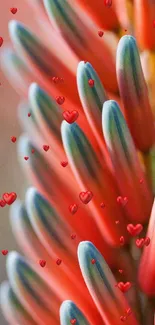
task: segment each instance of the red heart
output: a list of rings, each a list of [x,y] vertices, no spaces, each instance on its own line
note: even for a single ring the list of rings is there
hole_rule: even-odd
[[[2,46],[3,42],[3,38],[1,36],[0,38],[0,48]]]
[[[112,0],[104,0],[104,5],[108,7],[111,7],[112,5]]]
[[[10,8],[10,10],[12,14],[16,14],[17,10],[17,8]]]
[[[147,247],[150,243],[150,238],[148,237],[147,236],[144,240],[145,247],[146,245]]]
[[[104,208],[105,206],[104,202],[103,201],[100,205],[101,208]]]
[[[3,207],[7,204],[6,203],[4,200],[0,200],[0,206]]]
[[[72,214],[75,214],[76,213],[78,209],[78,205],[77,204],[73,204],[69,206],[69,209]]]
[[[31,151],[32,155],[35,151],[35,149],[32,149]]]
[[[17,196],[18,195],[14,192],[10,192],[12,193],[5,193],[3,194],[3,198],[6,203],[6,204],[10,205],[16,200]]]
[[[131,287],[131,283],[129,282],[123,283],[125,282],[119,282],[118,285],[117,285],[120,290],[124,293],[128,291]]]
[[[103,31],[98,31],[99,38],[100,37],[102,37],[104,33]]]
[[[123,271],[124,270],[120,269],[118,270],[121,275],[123,272]]]
[[[32,116],[31,115],[30,111],[28,114],[28,117]]]
[[[126,205],[128,201],[127,197],[125,197],[123,198],[122,196],[118,196],[120,197],[117,197],[117,203],[122,204],[120,205],[125,206]]]
[[[122,321],[126,321],[127,317],[126,319],[126,316],[121,316],[120,319]]]
[[[126,313],[128,316],[132,314],[132,312],[131,308],[127,308],[129,309],[126,309]]]
[[[3,250],[1,251],[4,256],[8,254],[8,250]]]
[[[94,80],[93,79],[89,79],[88,82],[88,83],[90,87],[94,87]]]
[[[96,262],[95,258],[94,260],[93,258],[91,261],[92,264],[95,264]]]
[[[26,156],[23,158],[27,161],[29,158],[30,157]]]
[[[52,81],[55,83],[58,83],[59,79],[59,77],[52,77]],[[57,96],[57,98],[58,98],[58,97]]]
[[[64,168],[65,167],[68,165],[68,162],[66,161],[62,161],[61,164]]]
[[[62,96],[58,96],[57,98],[56,96],[56,100],[59,105],[62,105],[64,103],[65,99],[66,98]]]
[[[124,199],[120,196],[118,196],[117,199],[117,203],[122,204],[123,200]]]
[[[44,152],[45,150],[47,152],[49,149],[49,145],[43,145]]]
[[[128,198],[126,197],[124,197],[123,200],[123,206],[125,206],[128,202]]]
[[[144,245],[144,238],[140,238],[142,239],[137,239],[136,241],[136,245],[138,248],[142,248]]]
[[[75,318],[71,320],[70,319],[70,323],[73,325],[76,324],[76,319]]]
[[[93,193],[91,191],[87,191],[85,192],[81,192],[79,195],[80,200],[85,204],[88,204],[92,198],[93,197]]]
[[[73,241],[76,237],[76,234],[71,234],[71,238]]]
[[[120,244],[123,246],[125,242],[124,236],[121,236],[120,239]]]
[[[127,229],[131,236],[134,236],[132,237],[139,235],[143,229],[143,226],[140,224],[135,225],[135,226],[132,224],[128,224],[127,227]]]
[[[46,261],[44,260],[40,260],[39,263],[41,267],[45,267],[46,263]]]
[[[14,144],[16,142],[16,138],[17,137],[13,136],[12,135],[11,140]]]
[[[74,110],[72,111],[64,111],[63,114],[64,119],[70,124],[74,123],[77,119],[79,115],[78,111]]]
[[[58,258],[56,261],[56,264],[59,265],[62,263],[62,260]]]
[[[120,224],[120,222],[121,221],[117,220],[116,219],[115,224]]]

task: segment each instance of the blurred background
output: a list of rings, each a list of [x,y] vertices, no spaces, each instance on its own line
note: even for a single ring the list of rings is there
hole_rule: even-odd
[[[21,168],[18,162],[17,156],[16,143],[11,143],[11,136],[16,136],[18,138],[21,132],[17,117],[17,109],[20,98],[19,97],[6,79],[2,71],[2,67],[0,67],[0,142],[0,198],[4,192],[16,192],[18,197],[22,199],[25,193],[26,181]],[[8,22],[13,19],[19,20],[32,27],[36,30],[36,23],[33,14],[32,9],[28,6],[28,2],[24,0],[4,0],[0,2],[0,37],[2,37],[4,41],[0,51],[10,43],[8,32]],[[15,249],[19,250],[16,244],[15,239],[12,234],[9,222],[9,207],[5,206],[4,208],[0,208],[0,282],[6,279],[6,272],[5,263],[6,257],[1,254],[1,250],[6,249],[9,251]],[[0,310],[0,325],[6,325],[5,321]],[[10,11],[11,7],[16,7],[18,10],[14,16]]]

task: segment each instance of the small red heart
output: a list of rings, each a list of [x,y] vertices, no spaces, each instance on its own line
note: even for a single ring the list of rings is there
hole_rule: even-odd
[[[75,214],[76,213],[78,209],[78,205],[76,204],[71,204],[69,207],[70,212],[73,214]]]
[[[17,8],[10,8],[10,12],[13,14],[16,14],[17,12]]]
[[[123,200],[123,206],[125,206],[128,202],[128,198],[126,197],[124,197]]]
[[[75,318],[71,320],[70,319],[70,323],[73,325],[76,324],[76,319]]]
[[[76,234],[71,234],[71,238],[73,241],[76,237]]]
[[[121,269],[118,270],[120,274],[123,274],[123,270]]]
[[[93,193],[91,191],[87,191],[85,192],[81,192],[79,195],[80,200],[85,204],[88,204],[92,198],[93,197]]]
[[[59,105],[62,105],[64,103],[65,99],[66,98],[62,96],[58,96],[57,98],[56,96],[56,100]]]
[[[29,158],[30,157],[26,156],[23,158],[27,161]]]
[[[91,261],[92,264],[95,264],[96,262],[95,258],[94,260],[93,258]]]
[[[66,161],[62,161],[61,164],[64,168],[65,167],[68,165],[68,162]]]
[[[127,197],[124,197],[124,198],[120,196],[118,197],[117,198],[117,203],[123,205],[121,206],[125,206],[126,205],[128,201]]]
[[[117,203],[122,204],[123,200],[124,199],[120,196],[118,196],[117,199]]]
[[[128,316],[132,314],[132,312],[131,308],[127,308],[129,309],[126,309],[126,313]]]
[[[127,226],[127,230],[130,234],[130,235],[134,237],[135,236],[139,235],[143,229],[143,226],[140,224],[135,225],[135,226],[132,224],[128,224]]]
[[[125,242],[124,236],[121,236],[120,238],[120,242],[121,246],[123,246]]]
[[[126,319],[126,316],[121,316],[120,319],[122,322],[126,321],[127,317]]]
[[[45,150],[47,152],[49,149],[49,145],[43,145],[44,152]]]
[[[64,111],[63,114],[64,119],[70,124],[74,123],[77,119],[79,115],[78,111],[74,110],[72,111]]]
[[[0,200],[0,206],[3,207],[7,204],[6,203],[4,200]]]
[[[95,83],[93,79],[90,79],[89,78],[88,83],[90,87],[94,87],[94,83]]]
[[[115,222],[116,226],[118,224],[120,224],[120,222],[121,221],[117,220]]]
[[[142,248],[144,245],[144,238],[140,238],[142,239],[137,239],[136,241],[136,245],[138,248]]]
[[[28,114],[28,117],[32,116],[31,115],[30,111]]]
[[[56,261],[56,264],[59,265],[62,263],[62,260],[58,258]]]
[[[146,245],[147,247],[150,243],[150,238],[148,237],[147,236],[144,240],[145,247]]]
[[[16,142],[16,138],[17,137],[13,136],[12,135],[11,140],[14,144]]]
[[[101,38],[104,34],[104,32],[102,31],[98,31],[99,38],[100,36]]]
[[[104,5],[108,7],[111,7],[112,5],[112,0],[104,0]]]
[[[142,178],[139,180],[139,181],[141,185],[144,181],[143,178]]]
[[[124,293],[128,291],[131,287],[131,283],[129,282],[123,283],[125,282],[119,282],[117,285],[120,290]]]
[[[3,38],[1,36],[0,38],[0,48],[2,46],[3,42]]]
[[[12,193],[5,193],[3,194],[3,198],[6,203],[6,204],[10,205],[16,200],[17,196],[18,195],[14,192],[10,192]]]
[[[35,149],[32,149],[31,151],[32,155],[35,151]]]
[[[1,251],[4,256],[8,254],[8,250],[3,250]]]
[[[105,208],[105,205],[103,201],[100,205],[101,208]]]
[[[58,77],[52,77],[52,81],[55,83],[58,83],[59,79]],[[57,96],[57,98],[58,98],[58,97]]]
[[[39,260],[39,263],[41,267],[45,267],[46,263],[46,261],[44,260]]]

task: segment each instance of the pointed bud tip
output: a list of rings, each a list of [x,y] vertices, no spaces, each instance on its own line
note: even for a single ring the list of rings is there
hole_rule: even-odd
[[[27,207],[31,206],[32,202],[36,199],[34,198],[41,195],[39,193],[35,187],[29,187],[26,192],[25,201],[26,206],[29,206]]]
[[[31,100],[32,97],[36,97],[38,93],[38,92],[40,89],[39,85],[35,82],[34,82],[30,84],[29,89],[29,99]]]
[[[9,21],[8,25],[9,33],[11,38],[14,39],[15,36],[20,34],[24,29],[24,28],[23,24],[16,20],[13,20]]]
[[[85,255],[89,254],[90,251],[96,247],[89,241],[83,241],[79,243],[78,250],[78,256],[80,260],[81,256],[87,256]]]
[[[8,275],[9,275],[13,276],[14,270],[15,272],[18,264],[19,263],[20,263],[21,258],[22,258],[20,254],[19,253],[15,251],[12,251],[8,253],[6,261],[6,267]]]
[[[61,325],[75,324],[79,325],[77,324],[89,325],[85,317],[80,310],[75,304],[75,303],[70,300],[67,300],[63,302],[60,308],[60,319]]]

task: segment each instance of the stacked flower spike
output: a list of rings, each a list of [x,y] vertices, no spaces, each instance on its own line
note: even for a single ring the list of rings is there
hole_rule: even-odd
[[[1,58],[3,68],[11,83],[20,94],[21,98],[18,113],[24,132],[18,143],[18,156],[32,184],[27,191],[24,202],[17,201],[11,206],[10,217],[13,232],[25,256],[11,251],[7,256],[6,266],[9,281],[2,284],[0,289],[1,307],[9,325],[100,325],[118,325],[122,323],[129,325],[155,325],[155,207],[153,203],[155,192],[155,124],[154,120],[155,106],[155,79],[154,75],[155,57],[155,2],[150,0],[29,0],[36,13],[44,39],[40,38],[18,21],[11,21],[9,25],[10,36],[13,43],[13,49],[3,47]]]

